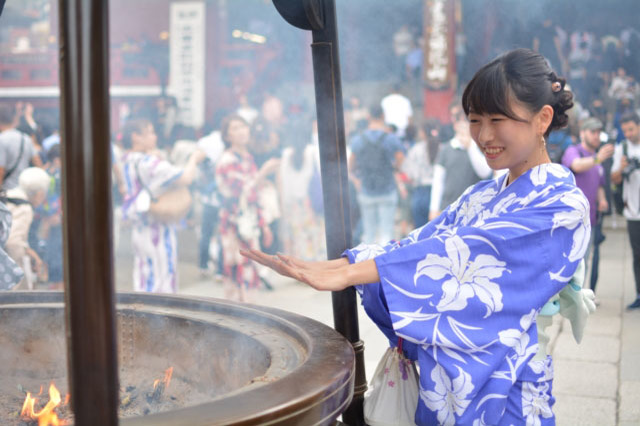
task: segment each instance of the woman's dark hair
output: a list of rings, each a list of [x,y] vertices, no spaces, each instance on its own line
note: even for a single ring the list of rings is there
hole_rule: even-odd
[[[533,112],[537,112],[545,105],[549,105],[553,108],[554,116],[544,136],[548,136],[551,131],[565,127],[569,121],[566,111],[573,106],[573,96],[571,92],[564,89],[566,80],[558,75],[551,69],[543,56],[531,50],[521,48],[507,52],[481,68],[467,85],[462,96],[462,106],[466,115],[471,112],[479,114],[499,114],[518,121],[523,121],[523,117],[518,117],[513,111],[511,107],[513,101],[517,101]]]
[[[248,126],[249,126],[248,122],[244,118],[239,115],[235,114],[231,114],[223,118],[220,126],[221,138],[224,143],[226,148],[230,148],[230,143],[228,140],[228,131],[230,124],[234,121],[239,121],[243,123]]]
[[[137,118],[128,120],[125,124],[122,131],[122,139],[121,137],[122,144],[125,149],[132,149],[132,133],[141,134],[146,130],[151,123],[149,120]]]

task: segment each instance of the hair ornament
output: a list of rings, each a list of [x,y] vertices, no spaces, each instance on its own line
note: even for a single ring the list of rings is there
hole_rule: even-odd
[[[556,93],[561,91],[562,90],[562,86],[560,82],[556,81],[557,82],[553,82],[551,86],[553,92]]]

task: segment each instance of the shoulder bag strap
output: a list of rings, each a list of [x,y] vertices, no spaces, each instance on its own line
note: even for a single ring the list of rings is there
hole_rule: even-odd
[[[19,163],[23,153],[24,149],[24,139],[25,135],[23,133],[22,135],[20,149],[17,157],[13,165],[10,169],[5,172],[3,179],[3,181],[13,173],[16,169]]]
[[[136,175],[137,180],[139,181],[142,187],[142,189],[146,190],[149,194],[151,198],[152,201],[156,201],[157,199],[154,195],[150,189],[144,182],[141,177],[139,170],[139,162],[142,160],[139,160],[134,163],[134,167]]]

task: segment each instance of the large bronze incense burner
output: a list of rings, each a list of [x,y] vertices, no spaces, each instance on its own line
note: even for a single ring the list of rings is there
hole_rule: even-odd
[[[144,294],[118,294],[116,302],[117,337],[120,385],[118,414],[122,425],[199,425],[264,424],[317,425],[332,424],[350,402],[355,374],[354,355],[350,343],[332,329],[313,320],[279,310],[218,300]],[[3,405],[14,405],[6,409],[5,421],[12,421],[11,413],[19,411],[25,391],[53,381],[66,390],[66,364],[63,299],[61,293],[47,292],[19,293],[0,293],[0,336],[0,371]],[[154,394],[151,382],[169,366],[173,372],[171,381],[161,394]]]

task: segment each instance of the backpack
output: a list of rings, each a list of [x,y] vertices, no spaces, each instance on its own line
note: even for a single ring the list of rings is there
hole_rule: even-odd
[[[394,182],[394,175],[393,158],[385,148],[383,143],[388,134],[384,132],[374,140],[368,138],[365,132],[360,135],[364,141],[363,149],[356,155],[356,165],[358,176],[362,180],[362,185],[368,192],[377,193],[382,193],[387,192],[390,186],[390,182]]]

